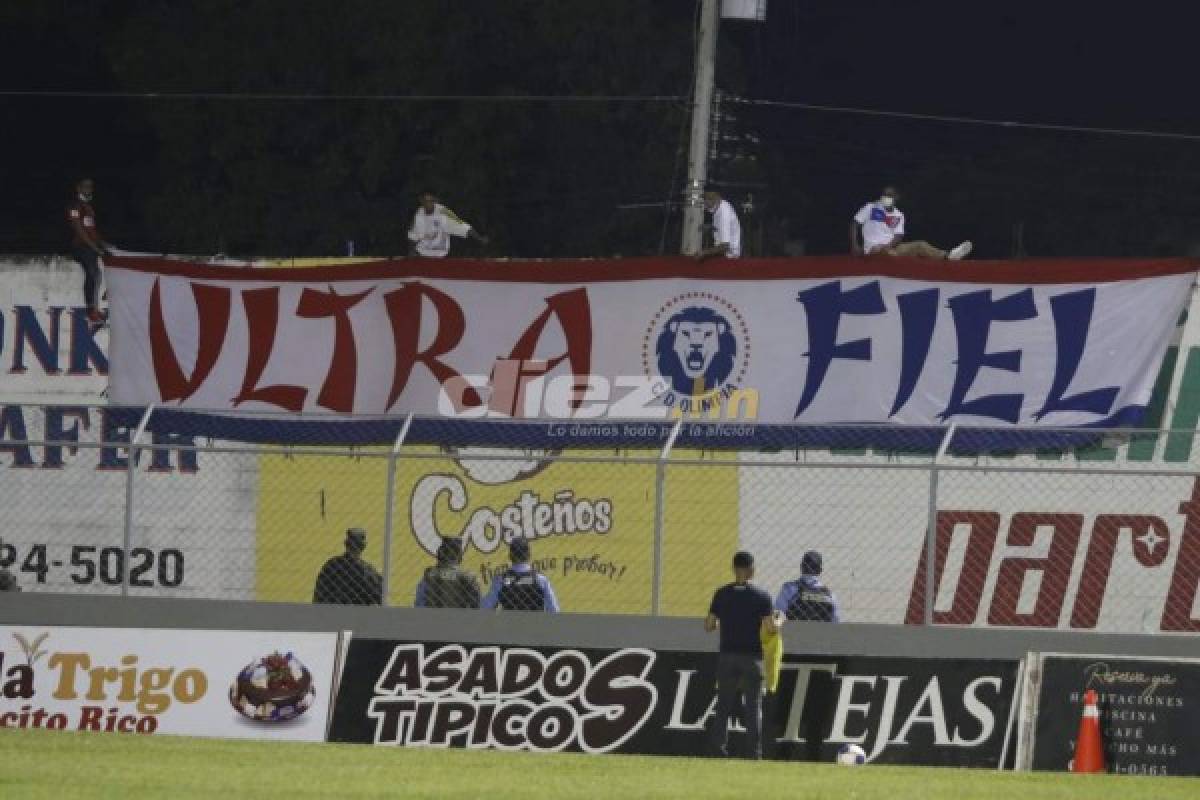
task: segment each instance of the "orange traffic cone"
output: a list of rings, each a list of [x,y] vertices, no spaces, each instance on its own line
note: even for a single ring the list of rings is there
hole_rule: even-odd
[[[1085,693],[1083,710],[1075,747],[1075,755],[1070,765],[1070,771],[1077,773],[1094,773],[1106,771],[1097,704],[1098,698],[1096,691],[1088,689]]]

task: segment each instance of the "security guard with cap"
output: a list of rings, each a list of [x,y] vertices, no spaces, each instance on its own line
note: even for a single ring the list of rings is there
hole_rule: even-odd
[[[803,557],[800,578],[783,584],[775,603],[775,609],[785,614],[788,619],[804,621],[840,622],[840,612],[838,603],[832,591],[819,580],[823,569],[823,561],[821,553],[814,551],[807,551]]]
[[[444,538],[437,551],[437,565],[426,569],[417,587],[414,605],[419,607],[479,609],[480,604],[480,586],[475,576],[461,569],[462,543],[459,538]]]
[[[509,544],[511,566],[493,579],[489,592],[482,602],[482,608],[489,610],[499,608],[511,611],[532,611],[559,612],[560,608],[552,586],[548,578],[533,567],[530,542],[524,538],[516,538]]]

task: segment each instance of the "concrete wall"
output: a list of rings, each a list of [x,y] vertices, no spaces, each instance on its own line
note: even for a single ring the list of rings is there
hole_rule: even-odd
[[[591,647],[641,646],[661,650],[700,651],[716,649],[716,637],[704,634],[700,619],[566,614],[511,614],[429,609],[425,610],[228,602],[182,599],[120,598],[41,594],[0,594],[0,624],[250,630],[349,631],[362,637],[428,641]],[[1124,635],[1031,630],[863,625],[825,625],[814,623],[791,623],[784,633],[787,652],[809,655],[866,655],[907,657],[1016,658],[1030,651],[1117,655],[1196,656],[1196,637],[1164,635]]]

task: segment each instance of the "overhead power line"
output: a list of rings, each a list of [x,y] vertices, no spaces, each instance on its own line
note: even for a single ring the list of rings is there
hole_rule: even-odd
[[[497,95],[441,94],[429,95],[251,92],[137,92],[70,90],[0,90],[0,97],[38,99],[193,100],[310,102],[315,101],[386,102],[480,102],[520,104],[553,103],[666,103],[691,105],[691,98],[677,95],[548,95],[514,94]],[[1011,129],[1019,129],[1184,141],[1200,141],[1200,135],[1180,132],[1019,121],[818,104],[777,100],[742,98],[727,94],[724,102],[741,105],[790,109],[819,113],[839,114]]]
[[[173,100],[284,101],[347,101],[370,102],[478,102],[523,103],[561,102],[568,103],[671,103],[688,102],[687,98],[671,95],[458,95],[454,94],[436,95],[307,93],[209,92],[117,92],[72,90],[60,91],[22,91],[0,90],[0,96],[18,98]]]
[[[797,102],[741,98],[726,95],[726,101],[743,105],[787,108],[815,112],[904,119],[921,121],[1018,129],[1026,129],[1089,134],[1149,138],[1184,141],[1200,141],[1200,135],[1177,132],[1099,127],[1032,122],[1008,121],[969,117],[825,105]]]

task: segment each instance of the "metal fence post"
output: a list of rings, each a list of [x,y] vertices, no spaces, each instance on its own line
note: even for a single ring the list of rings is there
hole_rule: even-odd
[[[663,539],[665,496],[665,482],[667,461],[682,426],[683,420],[681,416],[671,431],[659,457],[656,468],[654,540],[651,609],[653,616],[660,615],[663,551]]]
[[[414,415],[409,412],[393,444],[387,465],[387,480],[382,578],[382,605],[389,606],[391,576],[392,552],[394,521],[395,487],[398,456],[408,434]]]
[[[925,547],[924,626],[933,626],[934,605],[936,600],[935,574],[938,498],[939,466],[953,438],[957,424],[952,423],[944,435],[934,458],[930,471],[928,515]]]
[[[127,455],[127,464],[124,529],[123,540],[121,569],[122,579],[121,596],[128,596],[130,584],[130,556],[132,545],[134,518],[134,485],[137,463],[140,452],[139,444],[155,408],[155,404],[151,403],[146,408],[136,429],[130,439],[130,444]]]

